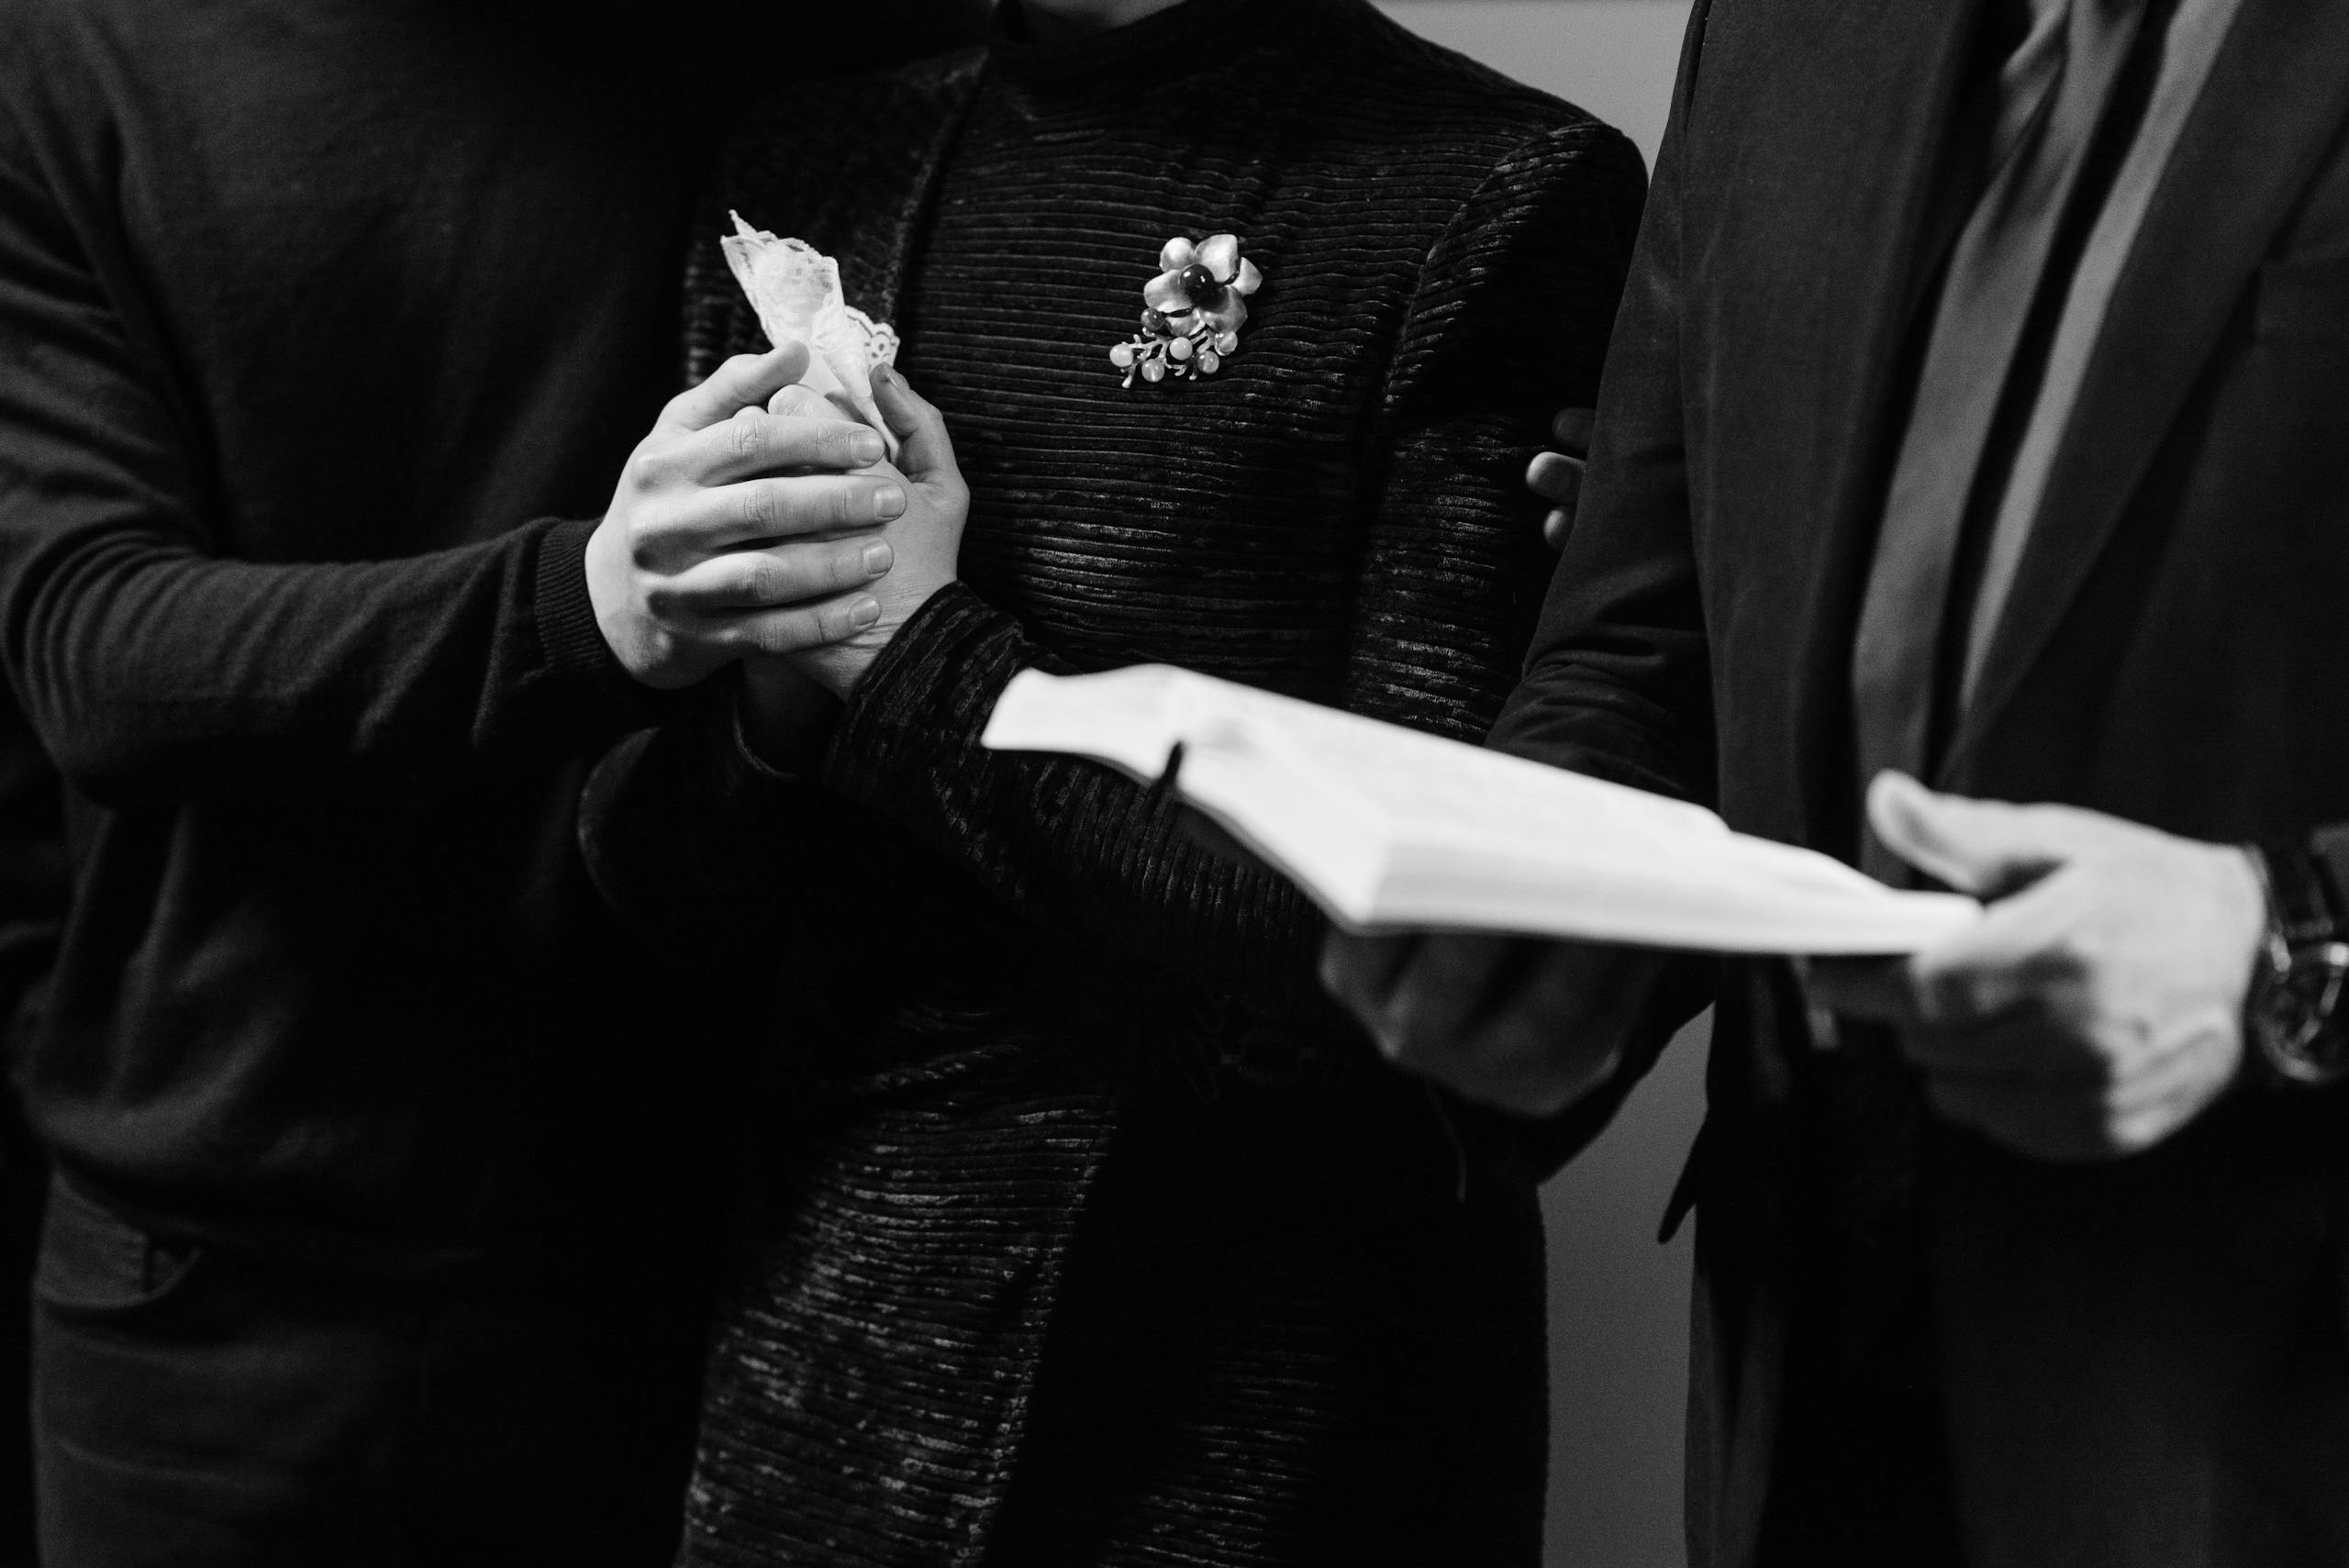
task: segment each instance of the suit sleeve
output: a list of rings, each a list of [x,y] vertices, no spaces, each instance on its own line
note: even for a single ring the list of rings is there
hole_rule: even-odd
[[[1711,674],[1692,535],[1681,382],[1679,141],[1701,48],[1706,6],[1698,5],[1689,25],[1674,105],[1608,358],[1577,520],[1557,563],[1521,678],[1486,742],[1497,750],[1668,795],[1709,801],[1714,788]],[[1508,1157],[1535,1175],[1546,1173],[1596,1137],[1680,1027],[1709,1003],[1720,978],[1717,960],[1677,954],[1658,981],[1609,1083],[1556,1119],[1491,1135]],[[1507,1121],[1494,1113],[1478,1113],[1487,1124]]]
[[[600,745],[646,716],[642,701],[603,644],[587,595],[583,557],[592,522],[540,521],[487,542],[397,561],[288,564],[230,559],[217,520],[233,502],[205,458],[202,415],[171,376],[163,333],[142,314],[136,271],[117,239],[71,219],[24,125],[0,105],[0,654],[32,730],[75,789],[102,802],[267,789],[277,779],[366,776],[425,789],[539,743],[573,749]]]
[[[1522,466],[1560,403],[1592,395],[1643,191],[1638,155],[1612,130],[1584,125],[1542,135],[1499,161],[1431,253],[1402,328],[1366,447],[1377,455],[1368,488],[1344,698],[1355,710],[1464,739],[1478,739],[1498,711],[1535,613],[1549,557],[1540,539],[1541,506],[1521,488]],[[1314,977],[1323,919],[1295,886],[1257,862],[1219,852],[1193,833],[1171,798],[1089,761],[985,751],[978,740],[1005,686],[1020,669],[1067,670],[1013,617],[959,584],[934,596],[881,656],[851,697],[825,761],[823,784],[866,805],[962,866],[1012,908],[1034,921],[1146,960],[1250,1007],[1289,1018],[1331,1016]],[[648,884],[618,863],[626,837],[610,831],[614,808],[710,825],[756,797],[740,767],[703,766],[698,796],[687,799],[682,758],[724,748],[678,736],[643,746],[635,786],[610,780],[587,831],[607,886]],[[662,851],[632,857],[640,868],[747,861],[740,826],[661,828]],[[757,817],[770,836],[804,818],[805,782],[774,784]]]
[[[1496,749],[1664,794],[1703,799],[1711,795],[1712,755],[1709,657],[1692,539],[1680,376],[1679,311],[1678,109],[1663,148],[1608,360],[1577,520],[1558,560],[1520,679],[1488,741]]]

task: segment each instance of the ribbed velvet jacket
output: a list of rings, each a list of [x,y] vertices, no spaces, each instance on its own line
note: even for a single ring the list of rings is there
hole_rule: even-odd
[[[1018,43],[782,98],[753,113],[725,168],[688,290],[691,373],[762,340],[714,246],[724,209],[839,257],[849,298],[904,333],[900,369],[944,410],[974,495],[960,583],[925,606],[852,694],[817,779],[765,777],[739,751],[726,693],[613,755],[592,785],[584,832],[607,894],[657,929],[731,932],[732,959],[784,999],[770,1060],[765,1196],[714,1351],[685,1561],[695,1563],[1532,1562],[1538,1560],[1545,1424],[1541,1235],[1531,1186],[1479,1162],[1480,1123],[1378,1062],[1314,983],[1320,917],[1287,883],[1191,835],[1166,796],[1085,762],[984,752],[976,738],[1011,674],[1166,661],[1456,737],[1480,738],[1511,684],[1551,562],[1520,476],[1555,407],[1591,399],[1644,189],[1638,157],[1615,131],[1402,32],[1358,0],[1193,0],[1138,25],[1072,44]],[[1214,379],[1123,387],[1107,350],[1132,331],[1165,239],[1234,232],[1264,274],[1238,351]]]

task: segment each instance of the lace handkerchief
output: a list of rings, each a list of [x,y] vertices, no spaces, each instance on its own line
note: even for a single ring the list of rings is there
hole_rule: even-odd
[[[720,239],[729,267],[754,308],[766,335],[775,346],[797,340],[810,349],[809,365],[800,383],[825,395],[840,395],[881,433],[893,461],[899,444],[887,428],[873,401],[870,373],[874,365],[893,364],[899,344],[895,330],[845,302],[838,264],[808,243],[751,228],[738,213],[730,214],[737,232]]]

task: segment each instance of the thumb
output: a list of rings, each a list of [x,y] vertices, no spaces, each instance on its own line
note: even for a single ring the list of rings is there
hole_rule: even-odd
[[[781,389],[801,379],[808,366],[808,349],[796,340],[758,355],[743,354],[729,358],[699,384],[673,399],[664,412],[662,423],[686,431],[707,428],[734,417],[740,409],[761,407]]]
[[[1979,897],[1998,897],[2036,879],[2071,857],[2075,846],[2066,841],[2056,816],[2043,809],[1935,793],[1904,773],[1889,771],[1877,773],[1868,789],[1868,818],[1879,840],[1895,854],[1952,888]]]
[[[890,430],[904,444],[898,465],[908,479],[916,481],[952,479],[960,483],[959,468],[941,411],[916,394],[905,379],[890,366],[875,366],[872,377],[876,405]]]

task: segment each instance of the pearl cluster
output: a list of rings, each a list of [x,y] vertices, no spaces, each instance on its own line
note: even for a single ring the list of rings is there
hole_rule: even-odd
[[[1241,256],[1239,240],[1231,234],[1216,234],[1197,243],[1180,236],[1167,242],[1160,255],[1161,272],[1142,290],[1147,306],[1140,317],[1143,331],[1108,350],[1112,365],[1125,373],[1123,385],[1131,388],[1137,376],[1149,383],[1215,374],[1239,346],[1239,329],[1249,315],[1245,297],[1259,288],[1263,277],[1252,262]]]
[[[1166,316],[1153,309],[1145,309],[1141,317],[1143,330],[1130,340],[1114,345],[1109,351],[1110,363],[1127,373],[1122,384],[1130,388],[1137,375],[1152,384],[1170,376],[1213,375],[1219,371],[1223,358],[1236,352],[1239,343],[1237,331],[1214,331],[1205,323],[1192,323],[1186,331],[1177,332]]]

